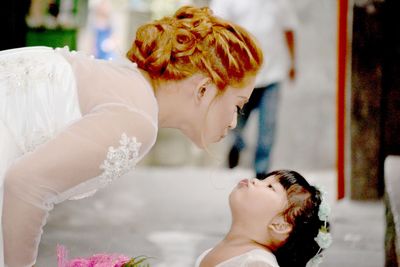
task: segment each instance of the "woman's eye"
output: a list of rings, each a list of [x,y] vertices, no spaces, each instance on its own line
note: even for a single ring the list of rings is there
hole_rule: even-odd
[[[238,115],[244,115],[243,109],[238,106],[236,106],[236,111]]]

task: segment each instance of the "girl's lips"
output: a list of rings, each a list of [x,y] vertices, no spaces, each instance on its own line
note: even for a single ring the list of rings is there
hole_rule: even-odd
[[[242,180],[237,184],[240,186],[248,186],[249,180],[248,179],[244,179]]]

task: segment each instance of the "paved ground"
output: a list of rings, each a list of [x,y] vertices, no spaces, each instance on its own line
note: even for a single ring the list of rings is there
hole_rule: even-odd
[[[146,255],[154,257],[151,266],[162,267],[192,267],[196,257],[204,250],[212,246],[223,236],[230,224],[227,197],[231,189],[238,180],[251,175],[250,170],[242,169],[232,171],[223,169],[199,168],[149,168],[141,167],[131,176],[123,177],[107,188],[97,193],[94,197],[78,201],[68,201],[59,205],[51,214],[42,239],[37,266],[56,266],[55,249],[57,244],[63,244],[69,248],[71,257],[87,256],[97,252],[117,252],[129,255]],[[357,202],[346,200],[335,202],[335,174],[332,170],[322,172],[302,172],[310,181],[324,186],[330,192],[330,201],[333,208],[332,229],[334,240],[333,246],[327,251],[325,261],[320,267],[358,267],[378,267],[384,265],[384,208],[382,202]]]

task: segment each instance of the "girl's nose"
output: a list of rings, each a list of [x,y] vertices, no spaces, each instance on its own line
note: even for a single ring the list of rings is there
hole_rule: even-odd
[[[256,178],[251,178],[250,181],[251,184],[255,186],[259,185],[260,182],[261,181]]]

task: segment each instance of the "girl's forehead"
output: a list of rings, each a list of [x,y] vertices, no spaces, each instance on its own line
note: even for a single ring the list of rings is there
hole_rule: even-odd
[[[264,179],[266,183],[276,184],[275,185],[275,187],[280,189],[278,190],[283,192],[281,193],[284,194],[287,198],[287,192],[283,185],[281,184],[279,180],[279,176],[275,175],[270,175]]]
[[[271,175],[269,176],[268,176],[263,180],[269,182],[279,183],[279,180],[277,175]]]

